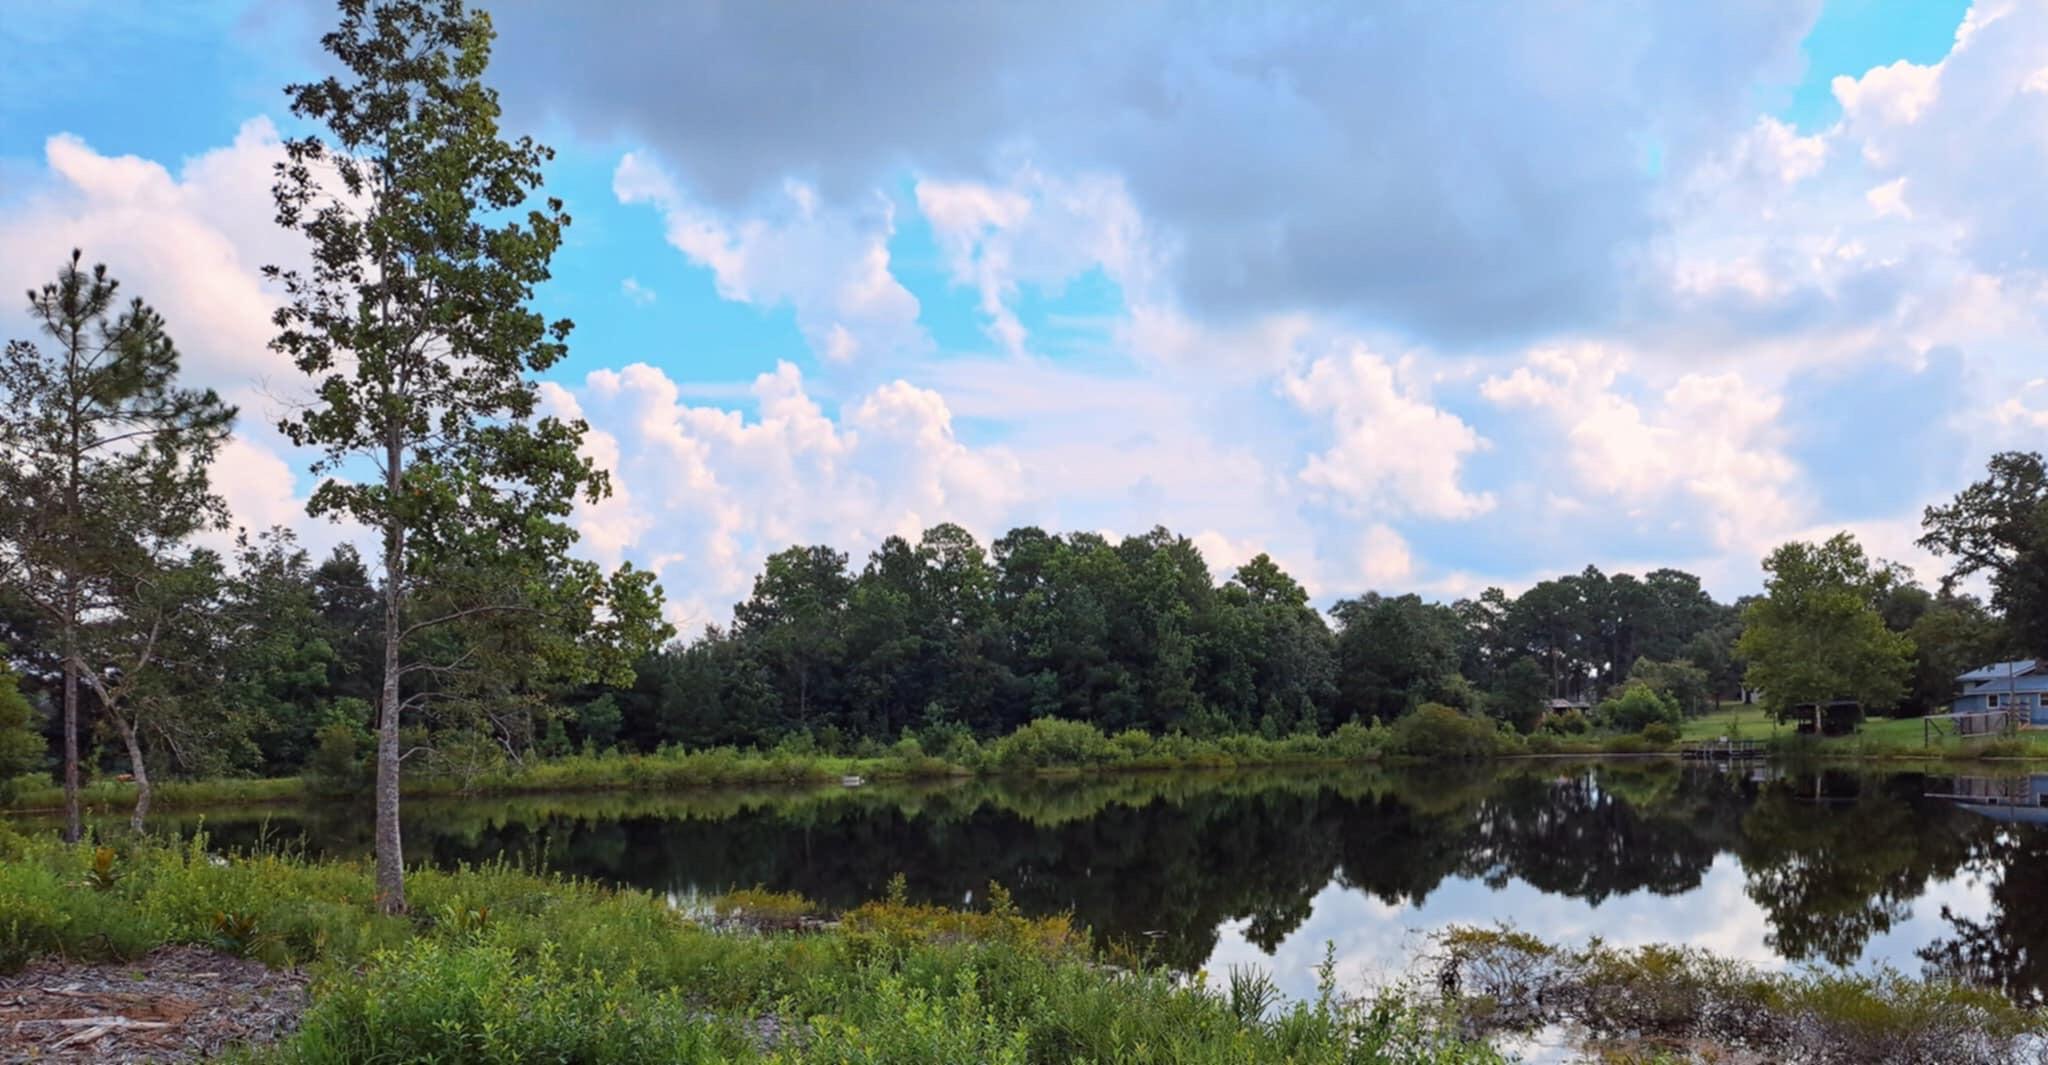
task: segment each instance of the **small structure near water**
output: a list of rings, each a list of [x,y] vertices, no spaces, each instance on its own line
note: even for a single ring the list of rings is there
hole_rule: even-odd
[[[1717,761],[1736,761],[1763,758],[1766,752],[1762,742],[1752,739],[1734,739],[1724,737],[1712,740],[1689,741],[1680,747],[1681,757],[1688,760]]]
[[[1924,741],[1931,746],[1938,735],[1968,738],[2011,736],[2030,729],[2048,729],[2048,665],[2039,660],[2030,659],[1996,663],[1968,671],[1955,678],[1960,691],[1946,714],[1931,715],[1923,721]]]

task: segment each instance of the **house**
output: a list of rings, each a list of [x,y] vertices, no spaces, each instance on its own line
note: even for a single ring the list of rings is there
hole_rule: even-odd
[[[1966,672],[1957,678],[1959,692],[1947,715],[1956,720],[1959,734],[2000,731],[2006,728],[2048,728],[2048,664],[2034,658],[1993,664]]]

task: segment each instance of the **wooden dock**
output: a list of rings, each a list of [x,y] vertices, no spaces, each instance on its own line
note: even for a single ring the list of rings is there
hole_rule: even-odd
[[[1681,758],[1689,760],[1714,761],[1737,761],[1762,758],[1767,754],[1762,741],[1750,739],[1729,739],[1690,741],[1680,746]]]

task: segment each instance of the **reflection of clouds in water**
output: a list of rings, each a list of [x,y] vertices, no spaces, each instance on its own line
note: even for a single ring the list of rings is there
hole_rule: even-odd
[[[1227,921],[1205,968],[1213,981],[1225,977],[1232,966],[1249,965],[1266,969],[1289,997],[1312,997],[1326,943],[1335,943],[1340,989],[1350,992],[1383,985],[1406,974],[1432,932],[1454,924],[1488,926],[1504,922],[1548,940],[1576,945],[1596,936],[1615,946],[1631,947],[1653,943],[1682,944],[1775,970],[1789,965],[1766,942],[1771,928],[1764,912],[1746,893],[1746,876],[1738,860],[1724,853],[1715,859],[1697,888],[1681,895],[1661,896],[1644,890],[1612,897],[1597,905],[1563,895],[1550,895],[1516,878],[1495,889],[1476,879],[1446,879],[1418,908],[1392,905],[1331,883],[1315,895],[1310,916],[1268,956],[1245,939],[1246,920]],[[1946,903],[1959,915],[1981,918],[1992,910],[1987,885],[1979,876],[1967,873],[1952,879],[1930,881],[1904,921],[1870,939],[1859,961],[1861,965],[1885,964],[1910,973],[1919,969],[1915,951],[1949,931],[1940,909]]]

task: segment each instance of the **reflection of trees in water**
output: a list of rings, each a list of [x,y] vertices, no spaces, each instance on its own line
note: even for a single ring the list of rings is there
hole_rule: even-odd
[[[1981,920],[1956,915],[1945,905],[1941,917],[1950,924],[1951,936],[1934,941],[1919,952],[1929,970],[2000,990],[2019,1003],[2034,1006],[2048,1005],[2048,829],[2029,825],[1995,826],[1988,824],[1973,840],[1964,870],[1988,883],[1991,911]]]
[[[499,858],[658,891],[762,886],[799,892],[834,910],[879,896],[899,872],[916,899],[958,904],[1000,881],[1029,912],[1069,911],[1103,938],[1149,947],[1165,963],[1192,968],[1210,956],[1222,923],[1243,920],[1247,939],[1268,951],[1305,922],[1316,894],[1332,882],[1391,904],[1420,905],[1449,877],[1474,878],[1496,887],[1511,879],[1595,904],[1641,890],[1670,896],[1697,888],[1718,853],[1735,853],[1746,871],[1748,893],[1769,919],[1769,943],[1787,958],[1853,962],[1870,938],[1899,921],[1930,880],[1969,865],[1988,872],[1997,909],[1983,923],[1950,917],[1954,938],[1927,949],[1928,961],[2036,996],[2048,981],[2048,834],[2020,829],[2000,834],[1946,804],[1922,799],[1919,777],[1797,776],[1756,785],[1738,774],[1695,771],[1667,763],[1387,771],[1337,776],[1122,776],[1012,786],[976,780],[919,788],[519,798],[415,804],[407,825],[408,860],[448,863]],[[305,834],[315,854],[366,854],[370,820],[345,806],[268,814],[271,839]],[[258,823],[214,816],[206,823],[220,845],[253,843]]]
[[[1766,941],[1790,960],[1822,959],[1841,966],[1855,962],[1870,938],[1905,919],[1931,878],[1951,874],[1964,860],[1968,836],[1953,807],[1921,798],[1921,778],[1904,776],[1881,778],[1829,772],[1818,776],[1788,776],[1762,789],[1745,816],[1735,850],[1747,873],[1746,892],[1767,914],[1771,930]]]

